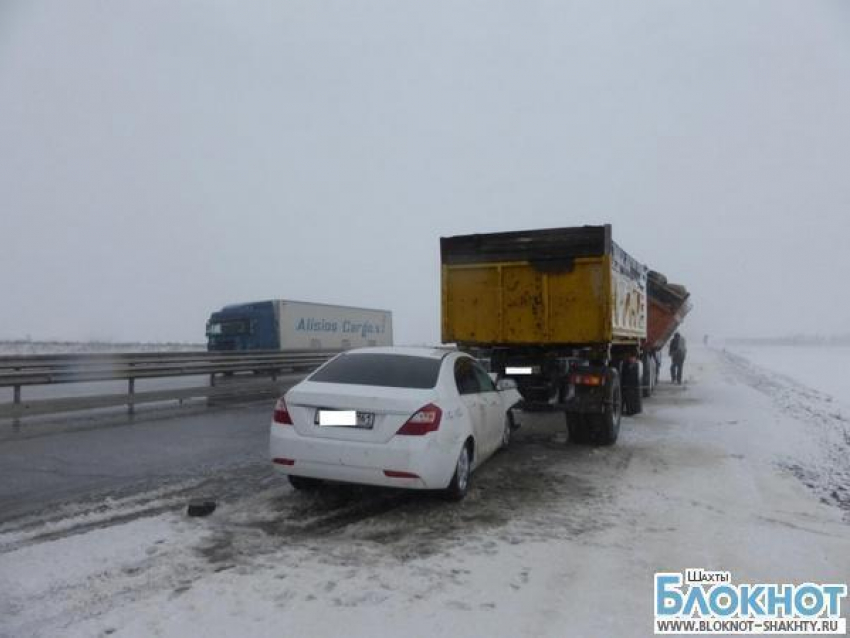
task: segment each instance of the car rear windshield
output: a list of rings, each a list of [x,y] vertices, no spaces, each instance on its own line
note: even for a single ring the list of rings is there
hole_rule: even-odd
[[[433,388],[436,384],[442,359],[392,354],[345,354],[333,360],[312,375],[309,381],[389,387],[425,389]]]

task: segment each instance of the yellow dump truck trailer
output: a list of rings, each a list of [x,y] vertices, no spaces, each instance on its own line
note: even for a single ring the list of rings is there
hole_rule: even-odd
[[[565,410],[571,437],[580,442],[611,444],[617,439],[621,408],[631,414],[641,410],[641,346],[647,335],[647,268],[613,242],[609,225],[456,236],[441,238],[442,298],[442,340],[476,352],[500,377],[514,379],[527,404],[549,403]]]

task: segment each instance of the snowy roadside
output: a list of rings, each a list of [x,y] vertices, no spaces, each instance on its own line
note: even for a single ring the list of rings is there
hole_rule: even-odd
[[[848,453],[847,423],[806,390],[733,356],[696,348],[690,357],[686,387],[662,386],[641,415],[624,421],[619,443],[608,450],[567,445],[558,415],[528,415],[513,448],[490,461],[479,473],[469,498],[458,506],[416,494],[339,488],[316,495],[300,495],[268,475],[233,476],[233,493],[209,519],[186,519],[168,494],[153,495],[145,504],[151,516],[120,518],[139,506],[139,499],[109,503],[101,514],[104,526],[62,536],[62,524],[74,529],[73,519],[51,523],[57,533],[40,539],[38,526],[0,530],[0,635],[230,636],[234,635],[625,636],[651,636],[652,573],[696,567],[730,570],[737,581],[847,582],[850,572],[850,532],[845,505]]]
[[[186,343],[164,342],[160,343],[142,342],[116,342],[94,341],[82,342],[68,341],[0,340],[0,356],[21,356],[67,354],[163,352],[193,352],[206,350],[206,343]]]
[[[812,388],[818,378],[817,367],[812,360],[812,353],[807,357],[809,365],[794,367],[794,352],[788,352],[786,357],[766,356],[759,352],[755,359],[775,362],[776,370],[758,365],[747,358],[727,352],[722,353],[737,378],[770,399],[779,412],[794,419],[807,441],[803,447],[794,449],[794,454],[787,454],[781,463],[817,494],[824,503],[837,505],[845,511],[845,520],[850,524],[850,388],[846,379],[836,381],[832,377],[841,377],[841,367],[835,367],[835,354],[850,358],[850,352],[838,352],[823,350],[822,376],[829,376],[833,394]],[[810,385],[804,385],[797,378],[806,380]],[[823,374],[825,370],[836,374]],[[788,375],[795,374],[797,379]]]
[[[850,345],[767,345],[763,346],[741,345],[732,345],[725,348],[730,352],[743,357],[755,365],[791,379],[819,394],[828,403],[834,402],[836,411],[843,410],[845,415],[850,415],[850,376],[846,372],[850,364]]]

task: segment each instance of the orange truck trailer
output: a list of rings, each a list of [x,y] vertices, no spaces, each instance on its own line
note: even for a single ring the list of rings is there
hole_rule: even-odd
[[[647,323],[647,336],[643,345],[644,358],[643,375],[643,397],[649,397],[654,389],[660,371],[663,348],[681,324],[692,307],[689,300],[690,294],[684,286],[668,282],[667,278],[659,272],[650,270],[647,277],[648,312]]]

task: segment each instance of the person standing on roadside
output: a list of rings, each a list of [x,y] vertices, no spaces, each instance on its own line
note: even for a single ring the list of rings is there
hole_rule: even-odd
[[[678,384],[682,383],[683,366],[685,359],[687,350],[686,341],[677,331],[671,340],[669,350],[669,354],[671,358],[671,382]]]

